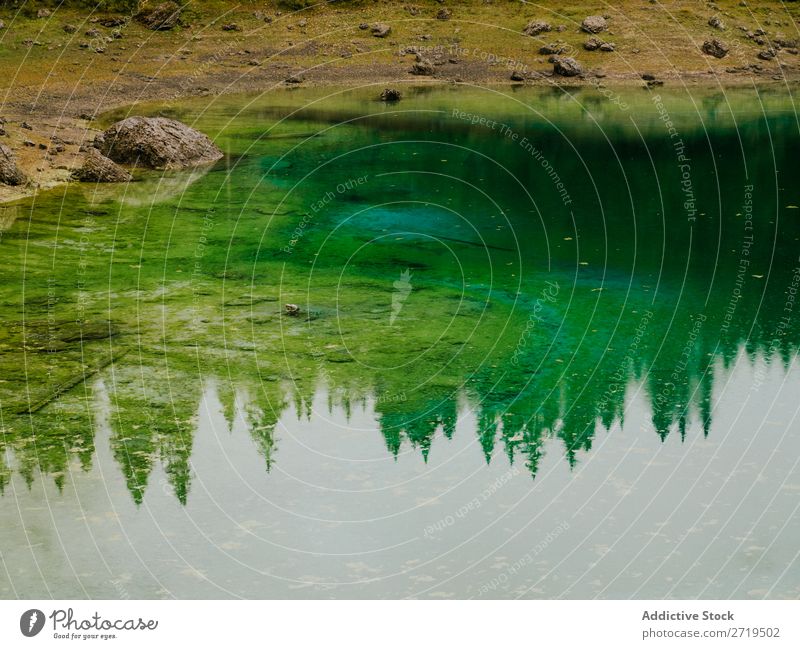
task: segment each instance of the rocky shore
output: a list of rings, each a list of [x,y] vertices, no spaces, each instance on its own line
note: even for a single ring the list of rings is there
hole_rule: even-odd
[[[128,172],[108,166],[96,153],[116,164],[100,142],[92,121],[103,111],[144,101],[174,101],[182,98],[313,85],[382,85],[401,88],[403,84],[550,85],[717,87],[764,84],[795,88],[800,75],[798,50],[800,2],[763,2],[752,8],[745,2],[640,2],[622,1],[612,7],[571,2],[570,7],[477,1],[447,3],[432,1],[415,3],[343,3],[305,7],[305,2],[203,3],[203,8],[171,2],[133,2],[128,12],[106,12],[65,8],[54,9],[25,2],[25,9],[0,9],[0,54],[6,74],[0,82],[0,201],[13,200],[39,189],[76,179],[125,179]]]

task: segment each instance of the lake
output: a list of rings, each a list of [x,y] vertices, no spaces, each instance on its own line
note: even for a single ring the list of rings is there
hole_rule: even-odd
[[[795,598],[800,596],[800,449],[797,291],[800,286],[800,184],[796,180],[800,129],[791,98],[785,90],[453,88],[407,87],[400,103],[377,101],[381,88],[284,90],[253,97],[207,97],[174,104],[138,106],[133,113],[175,117],[211,135],[227,155],[212,168],[185,172],[142,172],[127,186],[69,185],[0,208],[0,450],[0,598]],[[106,124],[130,113],[126,109],[103,117]]]

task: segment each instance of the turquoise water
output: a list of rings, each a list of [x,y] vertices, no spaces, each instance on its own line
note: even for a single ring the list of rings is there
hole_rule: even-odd
[[[800,495],[796,291],[800,283],[800,191],[794,170],[799,131],[790,96],[778,92],[680,93],[539,90],[409,89],[397,105],[375,101],[375,90],[304,90],[135,109],[176,117],[212,134],[227,156],[211,169],[182,173],[143,173],[128,187],[71,186],[0,208],[0,313],[0,403],[3,461],[0,465],[0,595],[7,598],[294,597],[797,597],[797,511]]]

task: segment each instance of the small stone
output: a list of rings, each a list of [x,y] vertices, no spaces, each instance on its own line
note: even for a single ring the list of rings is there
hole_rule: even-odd
[[[77,32],[77,26],[70,24],[66,24],[62,26],[65,33],[72,34]]]
[[[223,24],[221,30],[230,32],[234,31],[238,32],[241,31],[241,28],[238,24],[234,23],[230,23],[226,24]]]
[[[418,59],[412,66],[410,73],[419,76],[432,76],[434,73],[434,67],[432,63],[426,59],[422,57],[418,56]]]
[[[375,23],[371,28],[371,32],[374,37],[380,38],[384,38],[388,36],[391,32],[391,28],[388,24],[382,23]]]
[[[593,15],[594,16],[589,16],[582,21],[581,28],[583,31],[591,34],[597,34],[607,29],[607,21],[603,16]]]
[[[712,39],[704,42],[701,48],[702,51],[706,54],[720,59],[727,55],[729,48],[725,43],[716,39]]]
[[[537,36],[542,33],[546,32],[550,32],[552,28],[550,24],[545,21],[539,20],[534,20],[530,22],[523,28],[522,33],[529,36]]]
[[[580,64],[572,57],[558,57],[553,61],[554,69],[554,73],[561,76],[570,77],[577,76],[583,73],[583,70]]]
[[[603,42],[593,36],[586,41],[585,41],[583,45],[584,49],[588,51],[594,51],[600,48]]]
[[[552,43],[542,46],[539,50],[539,54],[546,55],[558,55],[566,51],[567,48],[566,45],[559,43]]]
[[[294,317],[300,315],[300,308],[298,305],[289,303],[290,304],[285,304],[285,310],[287,315]]]
[[[452,12],[446,8],[441,8],[436,15],[437,20],[448,20],[452,17]]]

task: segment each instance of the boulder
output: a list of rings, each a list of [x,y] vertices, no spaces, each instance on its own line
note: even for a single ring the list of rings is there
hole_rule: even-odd
[[[712,39],[704,42],[701,48],[702,51],[706,54],[720,59],[727,55],[729,48],[725,43],[716,39]]]
[[[776,51],[773,49],[768,49],[758,53],[757,56],[760,60],[770,61],[774,59],[776,55]]]
[[[441,8],[436,15],[437,20],[449,20],[452,15],[452,11],[446,8]]]
[[[66,24],[64,25],[63,26],[63,31],[68,34],[71,34],[76,33],[78,29],[76,25],[70,24]]]
[[[142,11],[135,17],[150,30],[159,31],[164,31],[169,30],[176,26],[180,20],[181,8],[176,2],[168,1],[158,5],[151,9]]]
[[[371,32],[374,37],[383,38],[387,37],[391,32],[391,28],[388,24],[382,23],[375,23],[371,28]]]
[[[581,75],[583,72],[582,66],[572,57],[558,57],[553,61],[554,69],[554,73],[561,76],[570,77]]]
[[[118,163],[138,165],[156,169],[177,169],[203,165],[211,163],[222,157],[222,153],[207,136],[175,120],[165,118],[130,117],[112,125],[103,133],[96,137],[94,145],[105,156]]]
[[[720,17],[714,14],[708,21],[708,25],[716,29],[721,30],[725,29],[724,23]]]
[[[72,173],[72,178],[79,181],[84,182],[112,183],[119,182],[128,182],[133,179],[131,174],[111,160],[103,155],[96,149],[90,147],[87,151],[82,166]]]
[[[581,25],[581,30],[587,33],[594,34],[599,33],[607,29],[607,21],[603,16],[597,15],[593,15],[585,18]]]
[[[15,157],[12,151],[4,145],[0,143],[0,182],[9,185],[21,185],[26,183],[27,179],[24,173],[17,166]]]
[[[542,33],[546,32],[550,32],[552,28],[550,24],[544,21],[539,20],[535,20],[530,22],[523,28],[522,33],[529,36],[537,36]]]

